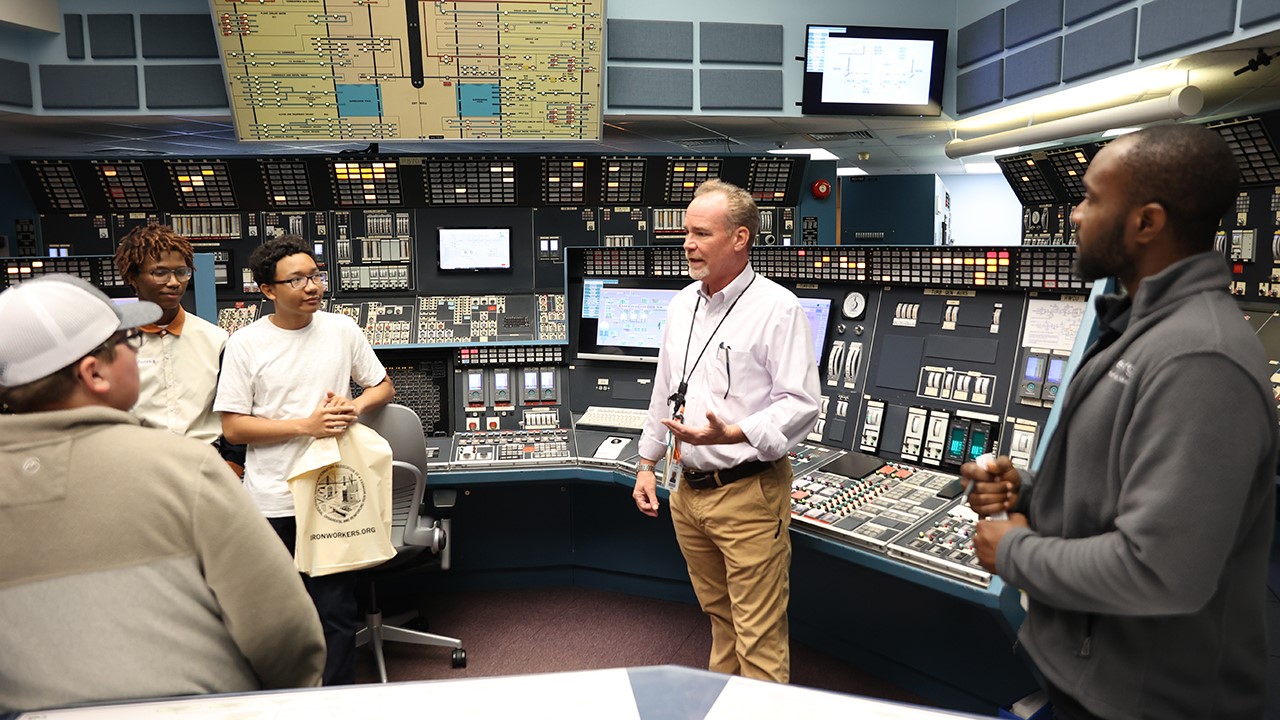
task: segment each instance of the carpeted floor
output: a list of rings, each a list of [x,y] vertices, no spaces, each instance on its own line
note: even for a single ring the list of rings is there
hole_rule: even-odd
[[[673,664],[705,669],[710,645],[710,625],[697,606],[576,587],[454,593],[430,596],[422,602],[430,621],[428,630],[462,639],[469,659],[466,669],[451,669],[450,649],[394,643],[386,645],[387,674],[392,681],[448,679]],[[792,645],[792,684],[917,704],[929,704],[925,700],[794,641]],[[368,647],[358,651],[358,681],[377,682],[377,671]]]

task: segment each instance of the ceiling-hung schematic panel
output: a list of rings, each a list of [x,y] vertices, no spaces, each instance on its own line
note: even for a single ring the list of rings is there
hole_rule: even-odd
[[[420,0],[291,0],[287,3],[212,0],[238,136],[241,140],[283,141],[530,139],[599,140],[601,133],[604,0],[424,2]]]

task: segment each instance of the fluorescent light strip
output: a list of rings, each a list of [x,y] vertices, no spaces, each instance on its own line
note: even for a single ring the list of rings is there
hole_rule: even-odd
[[[947,157],[957,159],[1012,145],[1028,145],[1101,132],[1113,127],[1143,124],[1195,115],[1203,108],[1203,94],[1196,86],[1186,86],[1175,90],[1165,97],[1115,107],[966,140],[959,139],[948,142],[945,147]]]

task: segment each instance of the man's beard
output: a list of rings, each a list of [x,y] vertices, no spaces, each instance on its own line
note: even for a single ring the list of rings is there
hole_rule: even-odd
[[[1131,263],[1124,250],[1122,222],[1116,221],[1106,232],[1087,243],[1084,250],[1078,250],[1074,270],[1076,275],[1084,281],[1092,281],[1108,277],[1117,277],[1130,267]]]

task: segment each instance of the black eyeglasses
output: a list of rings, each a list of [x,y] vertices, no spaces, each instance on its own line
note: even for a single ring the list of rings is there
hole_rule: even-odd
[[[126,331],[121,341],[128,345],[132,349],[137,350],[141,348],[145,335],[144,331],[139,328],[134,328]]]
[[[313,282],[319,287],[323,289],[327,286],[327,272],[320,271],[309,275],[290,278],[282,280],[273,280],[272,282],[278,284],[287,284],[295,290],[301,290],[307,285],[308,281]]]
[[[123,343],[135,351],[140,349],[143,343],[144,332],[138,328],[133,328],[125,330],[117,331],[93,351],[88,355],[94,355],[108,350]]]
[[[167,282],[170,276],[176,277],[180,281],[188,280],[192,276],[193,272],[190,267],[182,267],[178,268],[155,268],[145,273],[158,282]]]

